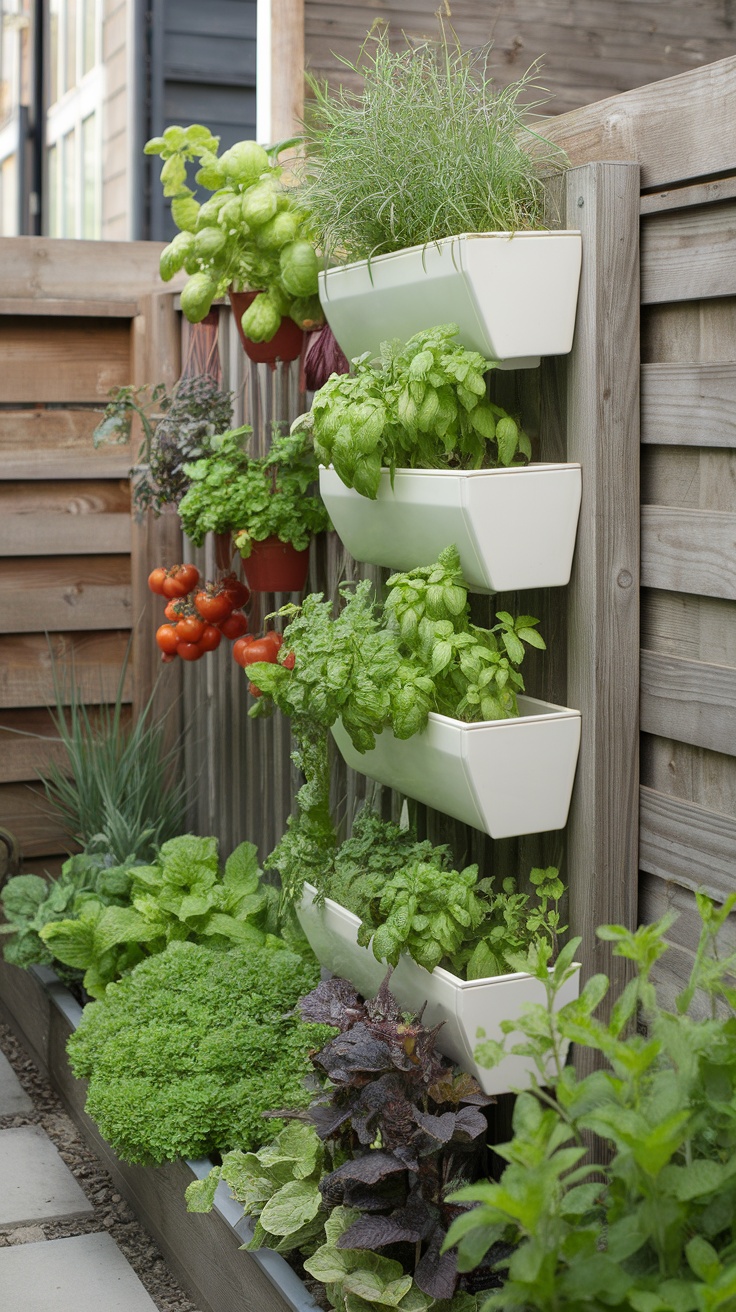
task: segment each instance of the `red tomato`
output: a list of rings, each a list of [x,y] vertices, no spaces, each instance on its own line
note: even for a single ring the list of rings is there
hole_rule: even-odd
[[[211,651],[216,649],[220,644],[222,635],[220,629],[212,625],[205,625],[200,639],[199,644],[204,651]]]
[[[228,575],[222,582],[221,587],[232,597],[234,608],[239,608],[245,605],[248,601],[250,597],[250,591],[247,586],[243,583],[234,575]]]
[[[278,652],[284,641],[282,634],[273,629],[265,632],[261,641],[267,641],[272,644],[275,652]]]
[[[202,647],[199,643],[183,642],[179,642],[177,647],[178,655],[183,659],[187,661],[194,661],[198,660],[204,655],[204,651]]]
[[[205,622],[195,616],[186,616],[179,619],[175,627],[176,638],[180,641],[194,643],[199,642],[205,629]]]
[[[190,563],[178,567],[176,571],[177,577],[186,584],[187,592],[191,591],[196,587],[199,582],[200,575],[197,567]]]
[[[158,628],[155,635],[157,644],[162,651],[168,654],[175,654],[177,649],[177,639],[173,625],[165,624]]]
[[[283,667],[289,670],[293,670],[295,665],[295,653],[291,651],[286,653],[281,663]]]
[[[169,573],[163,581],[162,589],[163,595],[170,599],[175,599],[185,597],[189,590],[183,580],[179,577]]]
[[[244,651],[254,642],[253,636],[247,636],[241,638],[234,642],[232,650],[232,654],[235,661],[242,667],[246,664],[242,658]]]
[[[250,643],[244,651],[240,663],[244,666],[259,662],[276,663],[276,650],[273,644],[265,638],[261,638]]]
[[[232,600],[227,592],[209,593],[205,591],[198,591],[194,599],[197,610],[203,619],[211,623],[219,623],[228,618],[234,608]]]
[[[167,620],[174,622],[178,621],[181,617],[179,612],[177,609],[175,600],[170,600],[167,604],[164,613]]]
[[[231,640],[239,638],[247,632],[248,628],[248,621],[246,616],[240,611],[234,611],[229,617],[220,624],[220,630],[225,637]]]
[[[163,595],[163,584],[167,574],[165,567],[157,567],[148,575],[148,586],[152,592],[159,595]]]
[[[257,698],[262,696],[262,691],[258,688],[251,682],[248,682],[248,690],[252,696]]]

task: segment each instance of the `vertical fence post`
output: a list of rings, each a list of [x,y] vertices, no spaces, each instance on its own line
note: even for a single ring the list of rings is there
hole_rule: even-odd
[[[634,163],[595,163],[571,169],[565,177],[564,227],[582,229],[583,263],[575,341],[566,369],[566,421],[567,459],[582,463],[582,503],[574,565],[567,599],[568,633],[567,670],[568,703],[582,713],[582,741],[567,837],[567,864],[572,932],[582,935],[583,978],[600,970],[611,976],[614,996],[627,977],[627,962],[612,956],[611,945],[595,938],[595,927],[611,921],[635,927],[637,920],[639,772],[638,767],[639,641],[639,367],[639,166]],[[578,1052],[578,1068],[588,1065],[585,1050]]]

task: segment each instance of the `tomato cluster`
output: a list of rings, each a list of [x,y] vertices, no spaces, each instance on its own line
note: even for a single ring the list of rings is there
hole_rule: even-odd
[[[195,661],[219,646],[223,636],[232,641],[242,638],[248,628],[248,620],[241,608],[248,602],[250,591],[233,573],[214,583],[201,583],[198,569],[192,565],[178,565],[168,569],[160,566],[149,574],[148,585],[152,592],[167,598],[165,613],[166,622],[157,629],[156,638],[164,662],[171,662],[177,655],[186,661]]]

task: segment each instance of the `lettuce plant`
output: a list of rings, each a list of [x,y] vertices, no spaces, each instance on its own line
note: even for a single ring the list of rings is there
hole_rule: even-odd
[[[285,1099],[296,1109],[310,1100],[302,1082],[309,1070],[308,1052],[326,1041],[332,1030],[302,1022],[292,1013],[298,999],[317,982],[320,967],[293,954],[276,939],[261,948],[235,947],[221,952],[199,944],[173,941],[165,951],[140,963],[130,974],[108,988],[105,1000],[87,1005],[80,1026],[67,1043],[73,1073],[90,1081],[86,1109],[116,1153],[126,1161],[144,1163],[203,1156],[237,1147],[250,1151],[273,1138],[283,1126],[277,1120],[264,1121],[262,1113]]]
[[[369,353],[355,360],[350,375],[333,374],[314,397],[311,411],[296,421],[291,430],[311,433],[317,457],[324,466],[332,464],[343,483],[369,498],[377,498],[382,467],[389,467],[392,477],[397,467],[441,469],[472,469],[523,464],[532,456],[529,439],[507,412],[487,399],[484,374],[496,364],[456,343],[457,325],[447,324],[417,333],[405,345],[397,340],[382,343],[380,361],[371,361]]]
[[[318,464],[307,435],[275,434],[268,455],[257,459],[248,453],[247,441],[253,434],[248,426],[220,434],[212,440],[209,454],[185,467],[185,473],[190,482],[189,489],[178,506],[184,534],[196,545],[201,546],[208,531],[219,533],[237,531],[236,543],[242,556],[249,557],[254,542],[274,536],[300,550],[308,546],[313,534],[329,528],[329,518],[319,495],[310,489],[318,478]]]
[[[509,1033],[518,1027],[523,1037],[508,1048],[531,1057],[539,1073],[536,1088],[520,1095],[515,1106],[512,1141],[493,1150],[508,1163],[499,1181],[473,1184],[453,1196],[459,1204],[477,1204],[452,1224],[445,1249],[457,1248],[460,1270],[471,1271],[500,1238],[513,1244],[511,1256],[499,1264],[505,1275],[503,1289],[485,1299],[486,1312],[601,1312],[612,1307],[630,1312],[729,1312],[736,1304],[736,1116],[736,991],[733,985],[736,954],[721,955],[717,938],[736,902],[735,893],[718,910],[704,895],[697,895],[702,930],[688,982],[671,1007],[661,1002],[651,976],[667,947],[666,937],[673,915],[632,932],[620,926],[606,926],[597,933],[633,965],[634,976],[613,1005],[608,1022],[594,1015],[610,986],[603,974],[591,977],[577,1000],[554,1012],[555,998],[569,971],[578,942],[567,944],[549,974],[549,949],[540,945],[535,972],[547,991],[547,1006],[533,1006],[521,1020],[501,1026]],[[559,1060],[563,1039],[598,1053],[602,1067],[583,1079]],[[478,1054],[486,1066],[499,1059],[504,1049],[486,1041]]]
[[[83,985],[91,997],[103,997],[108,985],[147,956],[161,951],[174,940],[200,941],[219,948],[236,944],[262,947],[277,928],[278,893],[262,881],[254,844],[242,843],[228,859],[221,874],[217,839],[185,835],[163,844],[153,865],[132,867],[129,876],[129,905],[107,905],[93,896],[76,906],[74,918],[57,919],[39,931],[44,943],[57,960],[84,972]]]

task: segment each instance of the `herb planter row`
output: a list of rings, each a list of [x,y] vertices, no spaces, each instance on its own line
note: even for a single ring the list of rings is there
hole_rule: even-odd
[[[397,469],[392,486],[389,469],[383,471],[377,500],[371,500],[346,487],[332,467],[320,469],[320,491],[335,528],[348,551],[356,560],[404,571],[426,565],[451,543],[459,550],[464,579],[471,590],[486,592],[510,591],[567,585],[570,577],[581,498],[581,467],[576,464],[543,464],[517,468],[464,471]]]
[[[301,1281],[280,1255],[266,1249],[254,1253],[242,1252],[240,1246],[250,1240],[252,1228],[224,1185],[219,1186],[211,1214],[188,1214],[184,1196],[188,1183],[209,1173],[211,1161],[178,1161],[158,1167],[133,1166],[119,1160],[85,1112],[86,1082],[73,1078],[66,1054],[66,1040],[80,1020],[81,1007],[52,971],[40,967],[26,973],[0,960],[0,1015],[11,1025],[37,1064],[50,1079],[86,1142],[102,1161],[122,1195],[159,1246],[172,1270],[201,1312],[318,1312],[317,1306]]]
[[[469,724],[431,712],[426,729],[406,740],[397,740],[388,727],[377,737],[375,749],[359,754],[339,720],[331,729],[337,745],[348,767],[486,833],[495,839],[563,828],[567,820],[580,742],[581,722],[580,712],[525,696],[519,696],[519,718]]]
[[[319,275],[319,293],[324,313],[343,352],[350,360],[366,351],[377,357],[382,340],[397,337],[405,341],[422,329],[441,323],[458,323],[460,343],[509,369],[538,366],[540,357],[568,353],[572,345],[581,263],[581,234],[577,231],[463,234],[327,270]]]
[[[478,1079],[485,1093],[496,1095],[530,1087],[531,1064],[525,1059],[511,1054],[490,1070],[479,1065],[473,1055],[480,1028],[488,1039],[501,1040],[500,1022],[517,1018],[528,1003],[545,1003],[545,992],[540,982],[528,974],[517,973],[467,982],[439,967],[429,973],[404,954],[391,976],[391,990],[403,1008],[416,1014],[426,1005],[422,1020],[430,1027],[443,1023],[437,1040],[440,1051]],[[329,898],[320,906],[315,904],[316,890],[307,883],[297,915],[307,938],[320,963],[335,974],[350,980],[363,996],[375,997],[386,974],[386,966],[377,960],[370,948],[358,945],[359,917]],[[558,1008],[579,996],[579,974],[573,976],[557,997]]]

